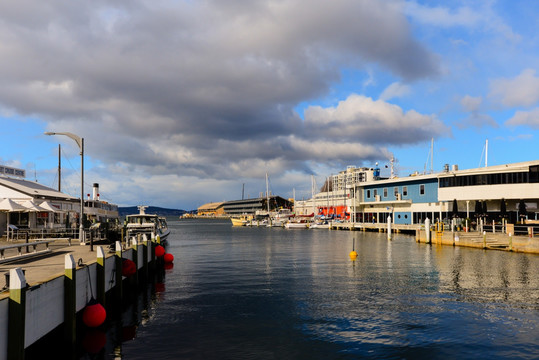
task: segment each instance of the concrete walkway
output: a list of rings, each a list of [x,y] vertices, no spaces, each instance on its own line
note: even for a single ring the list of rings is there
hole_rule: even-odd
[[[106,257],[115,255],[109,251],[109,244],[94,244],[93,248],[94,252],[90,251],[90,245],[80,245],[79,240],[74,240],[70,245],[67,239],[61,239],[55,241],[49,245],[51,251],[47,253],[43,253],[30,257],[22,258],[11,258],[19,252],[16,248],[5,250],[5,257],[13,259],[0,264],[0,289],[4,288],[0,295],[0,299],[9,296],[8,287],[6,283],[6,277],[1,275],[8,273],[11,269],[19,267],[24,270],[27,283],[30,286],[38,285],[65,274],[65,254],[71,254],[76,262],[80,262],[87,265],[97,261],[97,247],[102,245]],[[0,247],[16,244],[24,244],[24,241],[0,241]],[[38,245],[37,252],[46,249],[45,245]],[[23,247],[22,252],[27,257],[26,247]],[[30,253],[34,250],[30,247]]]

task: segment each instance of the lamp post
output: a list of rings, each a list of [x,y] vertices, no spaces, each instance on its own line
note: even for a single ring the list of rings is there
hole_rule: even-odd
[[[81,160],[81,187],[80,210],[80,215],[79,224],[80,222],[79,231],[79,240],[81,244],[85,244],[84,233],[83,219],[84,211],[84,139],[76,135],[69,132],[45,132],[44,135],[63,135],[67,136],[72,139],[76,142],[80,150]],[[93,244],[91,244],[90,251],[93,251]]]

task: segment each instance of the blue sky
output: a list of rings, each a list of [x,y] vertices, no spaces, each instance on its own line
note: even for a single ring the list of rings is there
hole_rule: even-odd
[[[44,131],[71,132],[85,138],[85,193],[91,193],[92,183],[99,182],[102,198],[120,205],[145,204],[172,208],[193,209],[207,202],[239,199],[244,185],[246,196],[257,196],[265,190],[265,173],[269,175],[271,191],[284,197],[309,197],[312,173],[320,186],[326,177],[350,166],[384,165],[392,155],[396,158],[399,177],[430,169],[429,149],[434,140],[433,171],[441,171],[445,164],[457,164],[461,169],[485,166],[485,142],[488,138],[488,165],[537,160],[539,128],[539,54],[538,3],[527,1],[438,1],[312,0],[307,8],[300,0],[274,1],[134,1],[124,4],[102,1],[76,5],[64,0],[28,1],[0,3],[0,121],[0,163],[25,169],[28,179],[56,188],[58,143],[62,146],[62,189],[73,196],[80,194],[80,159],[75,142],[65,136],[44,136]]]

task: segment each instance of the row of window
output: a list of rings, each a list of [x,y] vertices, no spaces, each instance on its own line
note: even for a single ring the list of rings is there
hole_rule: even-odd
[[[483,174],[475,175],[457,176],[441,178],[439,182],[439,188],[447,187],[466,186],[487,185],[510,184],[535,183],[539,183],[539,166],[531,166],[528,172],[516,172],[492,174]]]
[[[420,183],[419,188],[419,195],[424,195],[425,193],[425,185]],[[402,195],[403,197],[408,196],[408,187],[403,185],[402,190]],[[394,197],[397,198],[399,194],[399,187],[394,187],[393,190]],[[383,188],[383,198],[387,198],[388,196],[388,188]],[[373,189],[372,192],[372,198],[376,198],[378,194],[378,189]],[[369,199],[371,198],[371,191],[369,188],[366,192],[366,198]]]

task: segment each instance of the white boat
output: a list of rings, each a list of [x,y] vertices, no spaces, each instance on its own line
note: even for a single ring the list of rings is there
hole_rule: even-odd
[[[275,213],[276,212],[271,213],[270,218],[271,216],[271,224],[268,224],[268,226],[275,227],[283,227],[290,219],[290,218],[295,216],[293,212],[289,209],[285,208],[281,208]]]
[[[152,235],[156,237],[159,236],[161,242],[165,242],[170,233],[167,223],[165,218],[154,214],[146,214],[145,211],[148,206],[138,206],[139,214],[127,215],[126,218],[127,237],[130,238],[139,234],[147,234],[148,240],[151,239]]]
[[[309,228],[314,229],[329,229],[330,225],[328,222],[315,222],[309,226]]]
[[[99,194],[99,184],[95,183],[93,185],[93,197],[88,199],[84,201],[84,214],[87,216],[88,220],[95,224],[96,223],[104,223],[111,222],[115,223],[119,222],[119,213],[118,206],[114,204],[101,200]]]
[[[302,220],[298,220],[300,221],[289,221],[283,226],[287,229],[308,229],[310,224],[308,221]]]

